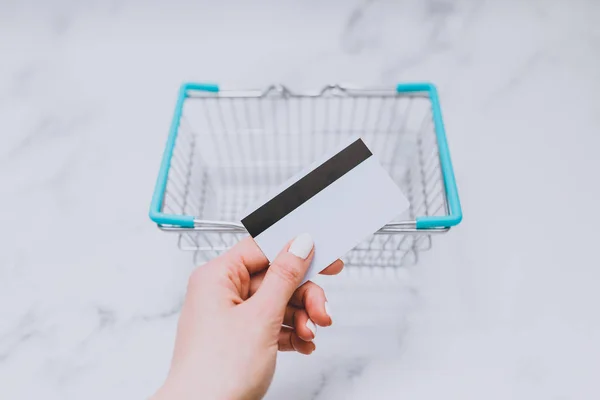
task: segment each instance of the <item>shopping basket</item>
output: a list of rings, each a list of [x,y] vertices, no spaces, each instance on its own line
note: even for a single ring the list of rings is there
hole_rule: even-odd
[[[391,222],[366,239],[343,257],[347,266],[368,266],[396,267],[416,263],[420,252],[431,248],[431,234],[444,233],[462,220],[462,213],[436,88],[430,83],[399,84],[394,89],[355,89],[338,85],[330,85],[313,92],[295,92],[282,85],[274,85],[262,90],[226,90],[211,84],[185,83],[180,89],[150,208],[150,218],[164,231],[178,233],[178,245],[183,250],[194,251],[196,263],[209,259],[224,251],[248,234],[240,221],[241,214],[256,200],[320,157],[323,152],[350,136],[361,136],[410,200],[410,209],[401,217]]]

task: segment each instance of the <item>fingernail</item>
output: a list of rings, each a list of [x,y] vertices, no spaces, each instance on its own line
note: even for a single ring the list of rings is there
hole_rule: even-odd
[[[296,237],[290,246],[288,251],[300,258],[306,259],[310,253],[313,247],[313,239],[309,234],[305,233]]]
[[[314,338],[316,335],[317,328],[313,321],[310,319],[308,319],[305,325],[312,333]]]
[[[326,313],[330,318],[331,320],[332,318],[332,316],[328,302],[327,300],[325,303],[325,309]]]

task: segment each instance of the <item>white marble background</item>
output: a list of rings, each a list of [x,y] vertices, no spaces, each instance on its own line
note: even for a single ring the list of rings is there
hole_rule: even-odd
[[[261,87],[278,81],[300,89],[338,82],[390,86],[400,81],[431,80],[439,86],[465,213],[463,225],[435,241],[434,249],[392,283],[374,278],[331,291],[336,324],[318,332],[316,353],[310,357],[283,355],[268,399],[600,399],[600,262],[598,256],[600,141],[600,2],[590,1],[288,1],[13,1],[1,0],[0,13],[0,399],[123,399],[147,397],[161,382],[168,367],[178,309],[191,266],[189,255],[177,251],[175,238],[158,231],[147,218],[147,210],[178,86],[183,80],[210,81],[231,87]]]

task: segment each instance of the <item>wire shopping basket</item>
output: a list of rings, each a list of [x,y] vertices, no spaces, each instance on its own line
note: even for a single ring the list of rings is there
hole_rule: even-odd
[[[388,224],[362,242],[343,258],[347,266],[369,266],[396,267],[415,263],[420,252],[431,248],[431,235],[446,232],[461,221],[462,213],[447,142],[436,87],[427,83],[400,84],[394,89],[352,89],[333,84],[315,92],[296,93],[281,85],[274,85],[264,90],[224,90],[215,85],[186,83],[180,89],[169,134],[151,204],[150,217],[162,231],[179,233],[178,244],[182,250],[194,251],[197,262],[209,259],[224,251],[248,234],[239,220],[242,212],[259,197],[317,159],[324,151],[350,136],[361,136],[408,198],[411,206],[406,215]]]

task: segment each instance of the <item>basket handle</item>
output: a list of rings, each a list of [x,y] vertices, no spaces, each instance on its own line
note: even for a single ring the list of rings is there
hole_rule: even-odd
[[[186,215],[177,215],[162,213],[162,209],[167,183],[169,170],[178,132],[184,104],[188,90],[196,90],[217,93],[219,89],[218,85],[211,84],[189,83],[183,83],[180,88],[173,116],[165,149],[163,155],[159,171],[152,198],[149,214],[150,219],[159,225],[172,225],[187,228],[194,228],[194,217]]]
[[[462,221],[462,211],[452,163],[444,126],[437,88],[431,83],[402,83],[397,85],[396,89],[398,93],[417,92],[426,92],[430,98],[435,132],[438,144],[440,161],[448,205],[449,215],[441,216],[422,216],[416,218],[416,229],[447,228],[457,225]]]

